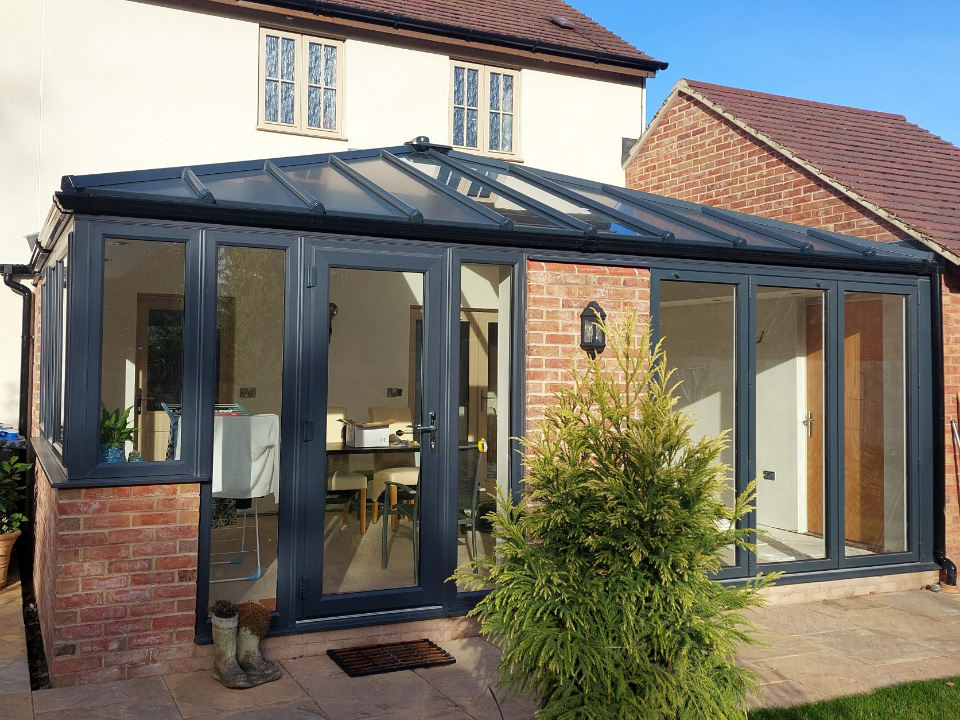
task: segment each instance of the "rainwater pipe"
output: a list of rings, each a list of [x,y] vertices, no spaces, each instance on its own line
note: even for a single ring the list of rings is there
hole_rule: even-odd
[[[957,592],[957,566],[948,558],[944,557],[941,563],[941,578],[940,585],[945,588],[949,592]],[[960,462],[958,462],[960,453],[960,435],[956,421],[951,418],[950,422],[952,434],[954,454],[955,478],[958,494],[958,505],[960,505]],[[960,394],[958,394],[958,402],[960,402]]]
[[[33,295],[30,289],[19,282],[14,278],[30,278],[32,274],[27,266],[6,264],[2,266],[4,284],[23,298],[22,313],[19,408],[18,431],[22,437],[26,437],[28,432],[27,423],[29,408],[30,375],[32,335]]]

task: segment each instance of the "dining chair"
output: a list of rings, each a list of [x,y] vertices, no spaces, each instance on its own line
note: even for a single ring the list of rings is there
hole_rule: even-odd
[[[419,583],[419,543],[420,521],[420,485],[418,477],[417,483],[412,486],[387,480],[387,486],[390,491],[390,502],[386,498],[388,493],[384,494],[382,534],[382,569],[387,569],[389,552],[388,541],[388,519],[396,520],[401,517],[411,520],[413,548],[414,580],[415,585]],[[399,528],[398,523],[393,523],[392,531],[396,533]]]
[[[486,463],[487,441],[482,439],[475,443],[459,444],[458,494],[457,517],[458,530],[470,531],[473,551],[472,560],[477,558],[477,540],[480,493],[488,492],[481,484],[486,478]]]
[[[419,456],[414,452],[388,456],[384,454],[377,458],[378,468],[373,477],[372,498],[374,502],[372,522],[378,522],[378,503],[382,501],[384,505],[388,502],[397,502],[396,486],[415,486],[419,479]],[[371,422],[389,423],[391,442],[395,442],[412,439],[412,416],[408,406],[370,406],[369,413]],[[397,516],[391,520],[393,530],[397,530]],[[383,467],[382,463],[392,463],[393,467]]]
[[[358,497],[359,505],[358,514],[361,534],[365,534],[366,530],[367,477],[344,468],[340,469],[336,465],[342,465],[345,458],[337,458],[332,460],[328,457],[326,478],[327,488],[327,501],[333,496],[346,496],[346,500],[343,505],[342,518],[342,528],[347,525],[350,502],[354,497]],[[342,442],[346,409],[342,407],[329,407],[327,413],[327,421],[326,440],[328,444]]]

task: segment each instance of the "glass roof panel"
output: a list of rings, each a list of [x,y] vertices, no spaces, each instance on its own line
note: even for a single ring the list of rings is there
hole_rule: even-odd
[[[763,247],[787,251],[801,251],[796,247],[776,240],[757,231],[741,225],[732,223],[723,219],[700,212],[699,207],[691,207],[671,204],[666,210],[690,219],[691,223],[697,223],[727,234],[744,238],[748,246],[755,247]]]
[[[512,220],[516,226],[556,228],[566,227],[558,223],[498,194],[486,186],[462,175],[458,172],[450,170],[428,157],[419,155],[406,155],[401,158],[430,177],[467,197]]]
[[[622,225],[615,220],[591,209],[576,204],[537,186],[515,175],[492,166],[468,163],[474,169],[518,192],[585,223],[593,224],[599,232],[632,235],[638,234],[630,228]]]
[[[355,183],[327,163],[315,165],[281,168],[290,179],[319,199],[328,211],[338,211],[353,212],[377,215],[391,215],[406,218],[405,214],[376,195]]]
[[[217,201],[233,202],[287,207],[301,210],[307,207],[293,194],[261,169],[241,172],[205,175],[199,176],[201,183],[212,192]]]
[[[197,199],[196,195],[180,177],[165,179],[127,183],[105,186],[106,190],[113,191],[139,193],[189,199]]]
[[[403,170],[380,158],[351,159],[348,163],[351,168],[421,212],[427,221],[442,221],[466,223],[480,223],[496,227],[496,223],[490,219],[451,198],[444,195],[405,173]]]

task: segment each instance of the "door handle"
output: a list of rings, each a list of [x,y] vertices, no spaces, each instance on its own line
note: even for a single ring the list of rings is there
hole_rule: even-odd
[[[436,445],[437,447],[436,434],[437,429],[436,422],[436,412],[429,412],[429,425],[414,425],[413,430],[423,433],[429,433],[430,435],[429,447],[431,454],[436,454]]]
[[[812,412],[808,411],[807,418],[801,422],[806,426],[807,432],[807,437],[812,439],[813,433],[813,423],[816,422]]]
[[[139,386],[136,393],[135,410],[135,415],[138,416],[142,414],[143,390]]]

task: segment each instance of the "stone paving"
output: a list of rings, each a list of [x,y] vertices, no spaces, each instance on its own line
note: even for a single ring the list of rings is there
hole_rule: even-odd
[[[0,718],[47,720],[130,719],[173,720],[254,719],[303,720],[322,718],[329,720],[499,720],[500,714],[487,688],[494,684],[498,650],[478,637],[439,643],[457,658],[456,665],[351,679],[324,655],[283,661],[282,680],[245,691],[225,690],[205,671],[24,693],[21,687],[26,666],[22,651],[6,640],[15,618],[2,616],[0,622],[4,642],[0,646]],[[865,692],[884,685],[960,674],[960,597],[916,590],[763,608],[750,614],[765,645],[743,648],[738,661],[756,672],[762,683],[760,692],[750,700],[751,706],[803,704],[835,696]],[[522,698],[502,703],[505,720],[527,720],[533,717],[535,703]],[[0,593],[0,614],[19,604],[8,599],[12,592]]]

